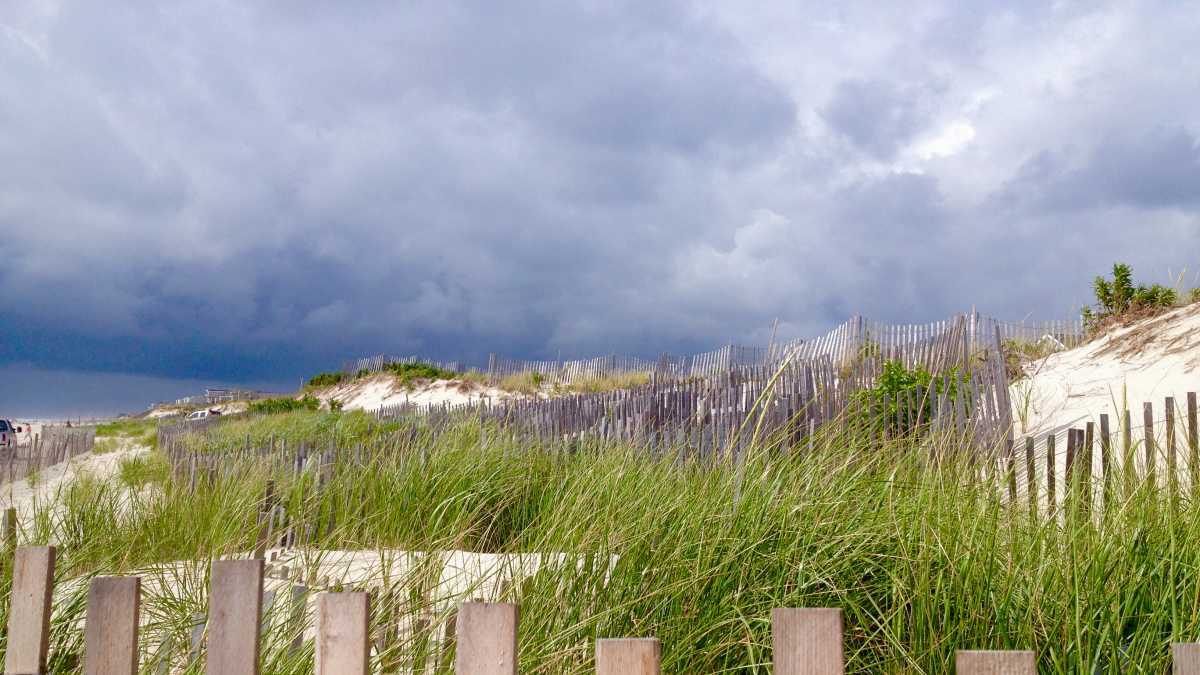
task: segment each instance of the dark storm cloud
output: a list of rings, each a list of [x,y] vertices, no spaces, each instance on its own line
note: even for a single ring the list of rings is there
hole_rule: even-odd
[[[784,336],[815,334],[857,312],[894,320],[928,320],[975,305],[999,315],[1063,317],[1086,299],[1087,280],[1122,256],[1152,276],[1189,263],[1198,243],[1195,67],[1166,65],[1186,54],[1200,15],[1186,6],[919,5],[843,4],[825,9],[781,3],[113,3],[21,1],[0,5],[0,364],[41,372],[79,370],[222,382],[289,381],[357,355],[384,351],[483,361],[490,351],[526,356],[701,350],[729,341],[764,342],[776,316]],[[1176,242],[1169,248],[1142,245],[1156,236]]]

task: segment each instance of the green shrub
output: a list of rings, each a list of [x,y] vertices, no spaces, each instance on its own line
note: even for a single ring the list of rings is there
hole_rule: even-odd
[[[1082,313],[1086,324],[1093,329],[1106,320],[1135,311],[1158,308],[1170,308],[1176,304],[1178,297],[1175,290],[1158,284],[1134,286],[1131,268],[1127,264],[1118,263],[1113,266],[1113,277],[1110,281],[1102,276],[1095,277],[1093,287],[1097,302],[1096,308],[1083,307]]]
[[[1190,302],[1195,303],[1200,302],[1200,287],[1191,289],[1190,294]]]
[[[438,367],[426,362],[418,362],[411,363],[391,363],[384,367],[386,371],[395,375],[401,384],[407,387],[418,380],[454,379],[458,374]]]
[[[928,422],[936,405],[936,400],[930,393],[956,397],[959,385],[968,381],[957,366],[950,369],[945,376],[936,378],[923,367],[907,369],[901,361],[889,361],[884,364],[874,387],[855,393],[855,408],[863,423],[877,424],[880,419],[877,413],[882,410],[886,412],[883,420],[892,435],[905,435],[917,430],[917,410],[923,422]],[[907,406],[907,401],[912,401],[913,407],[909,414],[901,413],[902,406]]]
[[[290,412],[301,410],[317,410],[320,406],[320,399],[310,395],[306,395],[299,399],[285,397],[265,399],[250,402],[247,410],[252,413],[271,414]]]
[[[346,374],[341,372],[323,372],[311,378],[307,383],[308,387],[315,388],[320,388],[334,386],[343,382],[346,378]]]

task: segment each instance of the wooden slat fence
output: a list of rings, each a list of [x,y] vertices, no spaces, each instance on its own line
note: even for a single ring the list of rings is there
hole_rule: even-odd
[[[215,675],[257,675],[261,667],[264,560],[221,560],[212,563],[209,613],[187,664],[156,663],[162,672],[198,665],[199,652],[205,652],[205,672]],[[96,577],[90,581],[84,629],[83,672],[89,674],[132,675],[138,672],[140,656],[150,654],[139,645],[141,586],[140,577]],[[7,637],[5,673],[46,673],[49,654],[49,634],[56,552],[53,546],[18,548],[16,552]],[[844,615],[838,608],[776,608],[770,612],[771,658],[775,675],[840,675],[845,672]],[[453,637],[439,647],[446,655],[453,654],[454,672],[466,675],[517,675],[519,659],[519,606],[504,602],[464,602],[458,606]],[[380,657],[380,646],[371,640],[372,605],[367,592],[320,592],[315,620],[314,672],[327,675],[365,675],[370,672],[372,649]],[[595,672],[602,674],[658,675],[662,646],[652,635],[635,638],[600,637],[595,643]],[[1036,673],[1036,656],[1031,650],[966,650],[955,653],[955,670],[962,675],[1031,675]],[[1177,675],[1200,675],[1200,643],[1171,643],[1172,671]],[[410,666],[414,672],[424,665],[424,655]]]
[[[991,348],[998,329],[1001,341],[1014,340],[1034,343],[1049,339],[1053,346],[1071,348],[1083,342],[1085,331],[1081,320],[1033,322],[1005,322],[983,316],[974,310],[966,314],[923,324],[891,324],[869,321],[856,316],[819,337],[770,344],[764,347],[729,344],[714,350],[688,356],[663,355],[653,360],[629,356],[612,355],[579,360],[523,360],[491,354],[485,371],[492,382],[514,375],[538,373],[549,383],[567,384],[580,379],[612,376],[635,372],[651,373],[658,379],[682,379],[719,376],[733,369],[775,368],[788,359],[811,360],[826,357],[836,364],[855,360],[863,350],[902,354],[917,354],[916,347],[936,343],[960,321],[965,321],[966,343],[963,348],[973,353]],[[343,370],[348,373],[381,371],[390,363],[410,363],[422,360],[417,357],[392,357],[380,355],[347,363]],[[463,372],[467,369],[459,362],[430,362],[439,367],[456,372]]]
[[[0,449],[0,484],[23,480],[32,474],[90,451],[94,448],[95,434],[95,427],[72,427],[47,425],[27,443],[8,448]]]
[[[1167,396],[1160,402],[1143,402],[1140,416],[1127,409],[1100,414],[1096,419],[1080,419],[1065,427],[1019,438],[997,458],[996,473],[1014,501],[1027,504],[1029,509],[1047,515],[1060,514],[1067,499],[1080,504],[1086,509],[1102,510],[1115,498],[1118,485],[1124,489],[1147,486],[1179,493],[1185,490],[1200,492],[1200,417],[1197,392],[1186,392],[1181,397]]]

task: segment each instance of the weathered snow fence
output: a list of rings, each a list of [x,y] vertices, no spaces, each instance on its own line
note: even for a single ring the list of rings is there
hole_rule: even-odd
[[[369,651],[368,628],[370,612],[369,594],[362,592],[343,592],[339,593],[323,593],[318,596],[317,617],[317,633],[315,650],[316,666],[316,675],[367,675],[369,667]]]
[[[596,640],[595,658],[597,675],[660,675],[661,644],[656,638],[626,638],[622,639],[600,639]]]
[[[217,561],[212,563],[207,660],[206,672],[210,675],[257,675],[259,671],[259,645],[263,580],[263,559]]]
[[[833,608],[777,608],[772,610],[771,621],[773,640],[773,662],[775,675],[840,675],[844,672],[842,634],[842,610]]]
[[[1177,675],[1200,675],[1200,643],[1171,643],[1172,663],[1172,674]]]
[[[138,660],[138,636],[140,601],[140,577],[97,577],[90,582],[86,613],[84,667],[84,675],[133,675],[137,672]]]
[[[955,667],[957,675],[1036,675],[1036,659],[1033,651],[976,650],[961,650],[956,653],[956,663]]]
[[[517,629],[519,612],[517,604],[507,603],[469,602],[460,605],[457,616],[457,649],[455,663],[456,675],[517,675]]]
[[[263,586],[262,559],[217,561],[212,564],[206,672],[236,675],[259,672],[260,626]],[[50,615],[56,554],[55,547],[23,547],[16,549],[4,673],[8,675],[33,675],[47,672]],[[85,675],[137,673],[139,665],[138,629],[141,599],[140,577],[96,577],[90,581],[86,612],[83,670]],[[770,614],[774,672],[778,675],[842,675],[845,671],[842,609],[832,608],[775,608]],[[517,674],[519,606],[512,603],[468,602],[458,606],[454,635],[446,635],[448,642],[457,642],[454,671],[461,675],[513,675]],[[315,670],[320,675],[365,675],[371,668],[370,622],[372,601],[368,592],[328,592],[317,596]],[[653,637],[637,638],[602,638],[595,641],[595,672],[599,675],[660,675],[663,645]],[[959,650],[955,655],[955,671],[960,675],[1031,675],[1037,672],[1034,651]],[[1200,675],[1200,643],[1171,643],[1172,672],[1178,675]],[[307,588],[296,586],[292,593],[307,594]]]
[[[14,564],[5,666],[5,673],[11,675],[45,673],[49,644],[49,632],[56,550],[53,546],[39,547],[23,547],[16,550]]]

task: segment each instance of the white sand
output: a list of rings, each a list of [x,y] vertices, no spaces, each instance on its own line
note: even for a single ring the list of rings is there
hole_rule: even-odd
[[[32,517],[36,504],[49,504],[72,481],[84,474],[103,480],[115,477],[119,471],[121,461],[148,452],[149,448],[137,445],[125,445],[119,449],[102,454],[85,453],[69,460],[43,469],[39,472],[36,482],[32,486],[27,478],[0,487],[0,509],[16,507],[19,522],[25,522]]]
[[[1040,436],[1097,421],[1101,413],[1109,413],[1115,430],[1122,410],[1130,409],[1134,429],[1142,428],[1142,402],[1153,402],[1155,420],[1164,420],[1164,398],[1174,396],[1177,410],[1176,418],[1181,420],[1187,392],[1200,391],[1200,304],[1194,304],[1119,330],[1074,349],[1051,355],[1026,369],[1032,376],[1011,386],[1015,438],[1032,434]]]
[[[341,401],[344,410],[355,410],[374,411],[386,406],[408,403],[425,405],[446,403],[452,405],[476,402],[485,397],[493,401],[509,398],[515,395],[497,388],[455,380],[438,380],[417,384],[410,390],[400,385],[395,377],[387,374],[379,374],[313,392],[324,404],[333,399]]]

